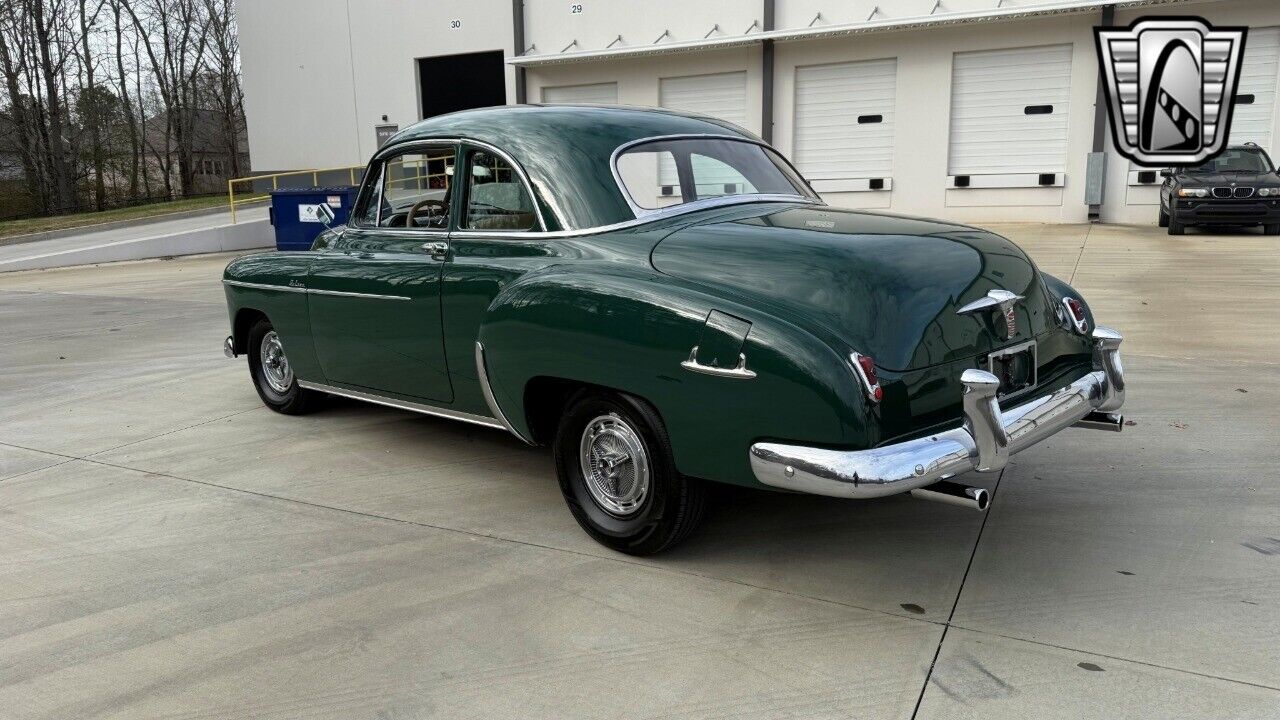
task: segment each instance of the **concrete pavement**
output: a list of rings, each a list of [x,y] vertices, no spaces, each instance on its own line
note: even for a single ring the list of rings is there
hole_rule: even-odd
[[[996,492],[987,515],[899,497],[863,503],[745,491],[721,492],[704,529],[673,553],[638,561],[594,545],[576,526],[559,496],[549,455],[498,432],[341,400],[313,415],[290,419],[261,408],[243,364],[220,356],[227,323],[218,275],[228,256],[0,275],[0,709],[3,717],[506,718],[732,717],[1017,718],[1280,718],[1280,446],[1280,339],[1268,330],[1280,315],[1280,244],[1257,235],[1167,237],[1152,228],[1017,225],[998,228],[1026,247],[1041,266],[1080,288],[1103,321],[1125,331],[1131,426],[1119,435],[1073,429],[1014,459],[1002,476],[975,480]]]

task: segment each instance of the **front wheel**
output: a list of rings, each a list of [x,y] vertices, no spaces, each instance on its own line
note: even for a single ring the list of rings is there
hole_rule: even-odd
[[[1273,224],[1267,224],[1263,225],[1263,231],[1264,235],[1275,236],[1280,236],[1280,223]]]
[[[313,407],[318,394],[300,387],[285,352],[282,340],[268,319],[262,317],[251,328],[248,335],[247,352],[250,373],[260,398],[266,406],[280,413],[294,415],[306,413]]]
[[[1159,209],[1158,222],[1158,226],[1162,228],[1167,228],[1169,224],[1169,215],[1164,209],[1162,205]]]
[[[1175,236],[1179,236],[1184,235],[1186,226],[1175,217],[1171,215],[1168,220],[1167,229],[1168,235]]]
[[[701,481],[682,476],[676,469],[666,428],[654,409],[642,400],[616,394],[584,394],[572,401],[559,426],[553,448],[562,493],[575,519],[592,538],[611,549],[633,555],[651,555],[672,547],[690,535],[705,513],[705,489]]]

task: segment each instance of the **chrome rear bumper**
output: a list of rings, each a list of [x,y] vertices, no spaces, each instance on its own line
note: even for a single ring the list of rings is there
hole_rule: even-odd
[[[1117,430],[1123,425],[1123,417],[1116,413],[1125,400],[1123,371],[1118,350],[1123,336],[1110,328],[1098,327],[1093,331],[1095,365],[1100,368],[1058,391],[1034,399],[1009,410],[1002,410],[997,400],[998,378],[984,370],[970,369],[962,374],[964,426],[910,441],[859,451],[835,450],[765,442],[752,445],[749,458],[756,478],[766,485],[801,492],[838,497],[863,498],[884,496],[923,487],[968,471],[995,472],[1004,467],[1009,457],[1072,425]]]

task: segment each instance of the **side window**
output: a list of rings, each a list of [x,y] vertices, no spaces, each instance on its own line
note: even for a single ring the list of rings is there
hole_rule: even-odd
[[[465,214],[460,227],[477,230],[521,231],[534,229],[536,217],[533,202],[519,176],[507,162],[493,153],[475,149],[470,156],[470,175],[468,179]]]
[[[370,167],[366,175],[366,183],[357,199],[356,206],[353,211],[350,224],[357,227],[373,227],[377,225],[378,211],[381,204],[383,167],[380,163]]]
[[[371,170],[369,183],[362,192],[354,213],[354,225],[365,227],[411,228],[447,230],[449,225],[449,213],[455,150],[451,147],[441,147],[393,155]]]
[[[455,155],[453,147],[441,147],[395,155],[384,161],[381,193],[379,200],[381,210],[376,223],[381,227],[413,228],[447,230],[449,226],[450,191]]]

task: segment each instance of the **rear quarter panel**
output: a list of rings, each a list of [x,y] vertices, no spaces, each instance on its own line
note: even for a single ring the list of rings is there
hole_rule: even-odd
[[[562,378],[619,390],[644,398],[656,407],[668,428],[678,469],[693,477],[756,486],[749,464],[749,446],[760,439],[795,440],[835,446],[867,443],[854,377],[830,348],[802,330],[754,309],[709,294],[706,290],[635,265],[601,262],[554,266],[524,276],[504,289],[486,315],[479,334],[485,346],[494,393],[514,424],[528,433],[524,390],[535,377]],[[682,368],[712,308],[752,322],[744,350],[755,379],[737,380],[698,374]]]

